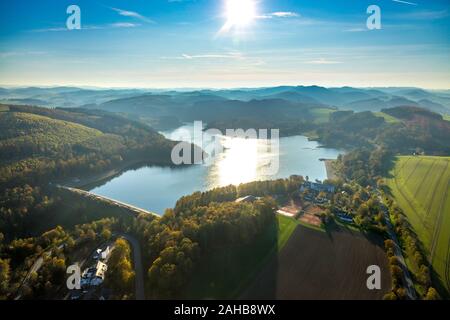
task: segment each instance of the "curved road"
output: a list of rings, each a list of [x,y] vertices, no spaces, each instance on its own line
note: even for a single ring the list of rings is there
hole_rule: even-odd
[[[133,261],[135,273],[135,300],[145,300],[144,280],[144,276],[142,264],[141,249],[140,244],[138,240],[132,236],[128,234],[119,234],[118,236],[123,238],[127,240],[131,245],[133,252]]]

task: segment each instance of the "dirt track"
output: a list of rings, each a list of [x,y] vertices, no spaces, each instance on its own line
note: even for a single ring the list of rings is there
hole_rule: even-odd
[[[372,299],[381,299],[385,293],[390,290],[390,276],[381,238],[375,237],[368,239],[359,233],[338,227],[326,233],[316,231],[299,225],[279,255],[273,258],[263,270],[242,298],[251,299],[286,299],[290,300],[299,299],[361,299],[365,300]],[[366,286],[367,275],[366,270],[369,265],[378,265],[381,269],[381,276],[382,290],[369,291]]]

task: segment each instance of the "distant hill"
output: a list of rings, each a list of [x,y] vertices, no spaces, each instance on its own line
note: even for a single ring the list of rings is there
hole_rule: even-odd
[[[277,93],[275,94],[262,97],[264,99],[283,99],[292,102],[302,103],[306,103],[316,105],[321,105],[321,103],[315,99],[309,96],[304,95],[298,92],[292,91],[282,91],[284,92]]]
[[[382,109],[408,105],[409,106],[420,106],[417,102],[401,97],[397,97],[393,96],[386,100],[379,98],[373,98],[365,100],[361,100],[355,101],[345,105],[340,108],[356,111],[381,111]]]
[[[298,103],[312,107],[336,107],[341,109],[357,111],[379,111],[384,108],[390,108],[400,106],[413,106],[422,107],[443,114],[450,114],[450,90],[433,91],[416,88],[357,88],[351,87],[329,88],[318,86],[278,86],[276,87],[231,89],[217,90],[209,89],[188,91],[139,89],[84,89],[72,87],[40,88],[36,87],[24,88],[0,88],[0,101],[18,104],[25,104],[66,108],[81,107],[121,113],[131,118],[138,119],[143,116],[145,122],[158,127],[182,122],[187,115],[192,115],[190,108],[197,108],[200,103],[209,103],[212,109],[227,101],[236,101],[249,102],[253,100],[284,100],[291,103]]]
[[[26,98],[20,99],[22,98],[18,98],[16,99],[6,99],[2,101],[0,101],[0,103],[12,104],[21,105],[28,105],[43,106],[47,106],[48,104],[48,102],[44,100],[32,98]]]

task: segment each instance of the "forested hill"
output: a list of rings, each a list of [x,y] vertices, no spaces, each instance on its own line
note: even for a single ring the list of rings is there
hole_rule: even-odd
[[[378,146],[384,147],[394,153],[409,154],[416,152],[423,152],[434,155],[450,155],[450,122],[444,120],[442,116],[436,113],[421,108],[405,106],[387,109],[384,109],[381,113],[365,112],[356,113],[352,111],[338,111],[331,114],[329,123],[317,128],[317,133],[319,137],[319,141],[325,145],[343,147],[350,149],[357,147],[371,147]]]
[[[146,125],[126,119],[108,112],[78,109],[51,109],[27,106],[1,105],[0,110],[0,159],[0,185],[7,186],[12,186],[26,183],[31,184],[47,183],[53,179],[61,179],[71,177],[80,177],[94,173],[98,173],[128,161],[140,161],[152,164],[170,164],[170,152],[175,142],[169,141]]]

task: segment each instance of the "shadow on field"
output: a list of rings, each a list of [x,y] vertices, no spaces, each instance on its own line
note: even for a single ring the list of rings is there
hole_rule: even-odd
[[[253,283],[259,281],[258,277],[267,264],[275,262],[272,266],[273,273],[267,275],[264,280],[266,294],[274,291],[276,287],[275,276],[277,274],[276,257],[278,252],[277,248],[278,238],[278,221],[273,222],[255,240],[248,244],[243,244],[231,247],[225,244],[222,248],[216,248],[208,252],[204,253],[187,287],[184,296],[190,299],[236,299],[241,298],[246,289]]]
[[[361,235],[365,237],[370,243],[384,250],[384,239],[379,235],[373,232],[364,232],[353,230],[349,228],[344,225],[338,225],[333,219],[330,223],[326,224],[324,228],[327,235],[332,242],[335,236],[341,233],[346,233],[353,236],[357,236]]]
[[[273,299],[298,300],[313,300],[317,299],[334,300],[354,299],[359,300],[380,300],[390,289],[391,281],[387,258],[384,249],[383,238],[376,234],[372,235],[365,235],[357,231],[335,224],[330,224],[325,232],[315,230],[299,224],[282,250],[266,266],[241,298],[265,300]],[[372,265],[378,265],[381,269],[382,290],[368,290],[366,283],[368,277],[367,268]]]
[[[430,273],[433,285],[437,291],[438,291],[442,298],[447,300],[450,299],[450,293],[443,282],[446,281],[446,279],[441,279],[441,278],[432,265],[430,263],[429,267],[430,269]]]

